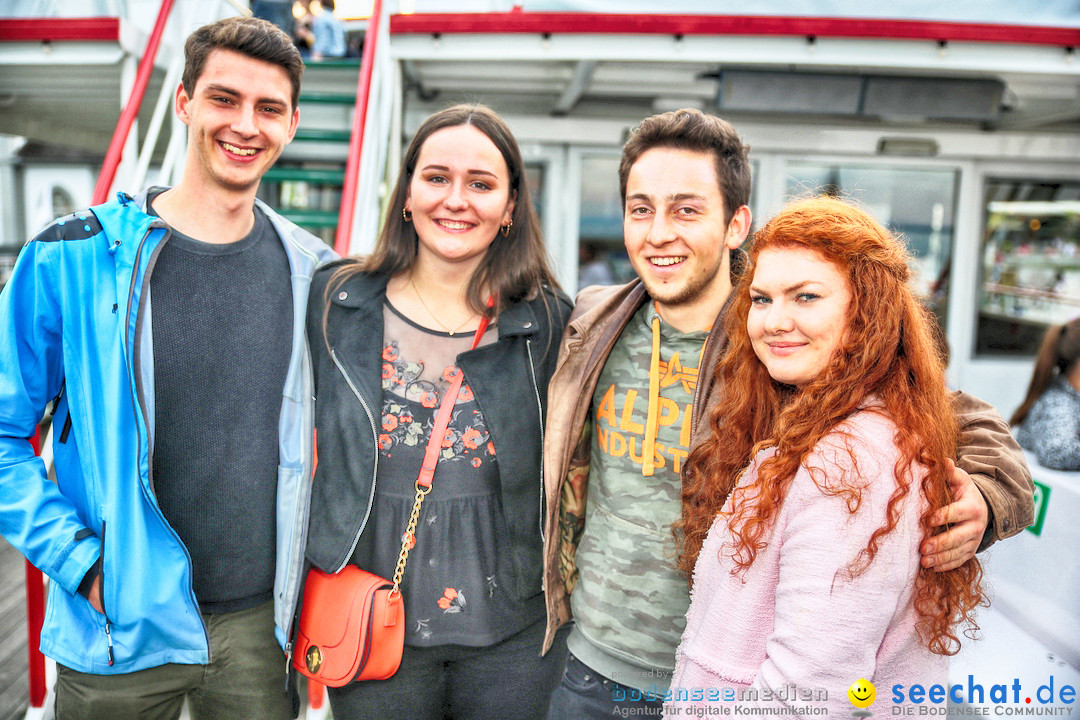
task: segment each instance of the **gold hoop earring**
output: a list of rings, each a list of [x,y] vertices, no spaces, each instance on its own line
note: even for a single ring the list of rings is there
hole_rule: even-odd
[[[412,221],[412,213],[405,207],[403,207],[402,212],[403,219],[407,223]]]
[[[507,225],[501,226],[500,231],[503,237],[508,237],[513,224],[512,218]]]

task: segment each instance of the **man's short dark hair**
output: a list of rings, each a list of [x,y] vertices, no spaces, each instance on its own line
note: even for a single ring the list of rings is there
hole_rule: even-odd
[[[299,52],[289,36],[275,25],[263,19],[251,17],[235,17],[225,19],[200,27],[189,36],[185,44],[185,66],[182,78],[183,87],[190,97],[194,91],[197,80],[202,73],[209,55],[214,50],[228,50],[282,67],[288,75],[292,89],[291,96],[292,110],[297,107],[304,64]]]
[[[623,149],[619,170],[621,199],[625,205],[628,178],[631,168],[644,153],[655,148],[671,148],[714,154],[717,177],[725,207],[725,222],[729,222],[738,208],[748,204],[751,187],[751,175],[748,155],[750,147],[744,144],[730,123],[720,118],[706,114],[696,109],[682,109],[645,118],[632,132]]]

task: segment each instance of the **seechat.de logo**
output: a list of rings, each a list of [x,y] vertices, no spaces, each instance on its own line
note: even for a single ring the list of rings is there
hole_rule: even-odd
[[[936,684],[928,687],[918,684],[908,686],[897,684],[892,686],[893,715],[1066,715],[1071,715],[1076,697],[1075,686],[1063,683],[1051,676],[1045,684],[1040,685],[1032,692],[1030,688],[1023,688],[1019,679],[1013,678],[1010,684],[1002,682],[990,684],[976,682],[973,675],[968,675],[967,682],[948,685]],[[949,703],[963,707],[949,707]]]

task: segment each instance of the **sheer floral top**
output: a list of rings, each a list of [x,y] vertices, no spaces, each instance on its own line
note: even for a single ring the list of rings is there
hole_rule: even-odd
[[[508,575],[502,565],[511,561],[501,549],[507,543],[501,503],[497,449],[489,436],[484,417],[466,378],[458,394],[436,470],[431,493],[425,498],[403,582],[409,644],[423,646],[450,644],[485,646],[499,641],[541,619],[545,613],[542,594],[520,602],[501,587],[498,578]],[[381,426],[379,430],[379,458],[372,515],[352,558],[360,567],[388,578],[392,577],[415,495],[415,484],[439,406],[458,369],[456,357],[469,350],[474,336],[472,332],[449,333],[433,331],[413,323],[387,302],[384,307]],[[480,346],[496,342],[499,332],[493,324],[480,341]]]

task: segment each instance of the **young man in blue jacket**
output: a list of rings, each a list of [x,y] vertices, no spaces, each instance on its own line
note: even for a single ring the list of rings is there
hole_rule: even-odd
[[[180,184],[118,199],[53,222],[27,244],[0,299],[0,532],[52,579],[40,649],[58,663],[56,718],[177,718],[186,696],[196,718],[291,718],[284,653],[300,587],[312,463],[312,386],[304,319],[311,273],[333,254],[323,243],[255,200],[258,183],[296,132],[302,61],[288,36],[263,20],[234,18],[200,28],[187,39],[185,71],[175,99],[175,113],[189,127],[186,163]],[[50,401],[54,409],[55,485],[27,441]]]

